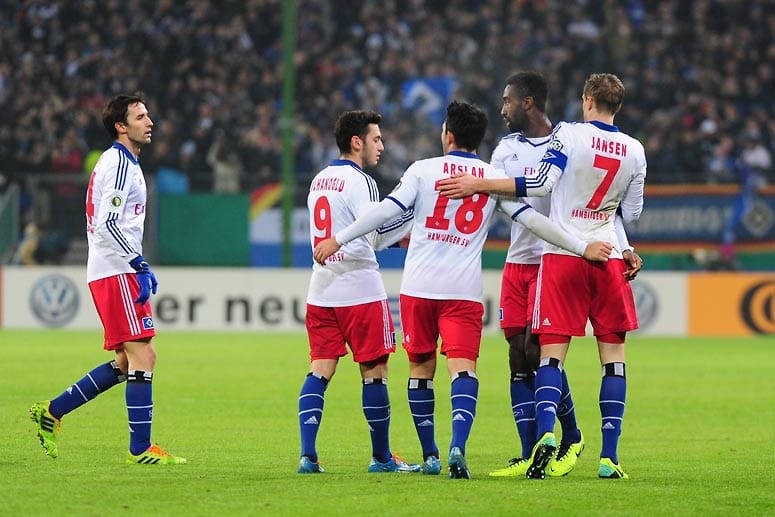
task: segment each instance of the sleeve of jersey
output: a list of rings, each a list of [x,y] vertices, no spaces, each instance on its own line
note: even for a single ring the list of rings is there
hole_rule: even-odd
[[[502,200],[501,202],[504,209],[510,213],[512,220],[518,222],[527,228],[533,233],[542,239],[554,245],[564,249],[579,256],[583,256],[587,243],[582,240],[577,238],[566,232],[546,217],[533,209],[530,205],[520,202]]]
[[[99,206],[96,214],[97,218],[95,222],[95,232],[99,239],[107,245],[128,262],[137,256],[141,255],[140,251],[135,249],[126,238],[122,230],[123,216],[126,206],[126,202],[129,189],[128,174],[129,161],[123,155],[117,153],[118,159],[110,164],[103,172],[105,176],[105,187],[103,191],[102,198],[98,200]]]
[[[515,193],[516,197],[541,197],[549,194],[552,190],[554,185],[565,170],[568,158],[566,153],[567,151],[562,139],[562,132],[559,127],[553,134],[546,152],[539,163],[538,172],[536,176],[530,178],[524,177],[518,177],[514,178],[515,184]]]
[[[396,204],[393,200],[387,198],[370,210],[361,216],[353,223],[347,227],[339,231],[335,236],[336,240],[341,246],[372,231],[376,230],[379,226],[404,212],[404,208]]]
[[[372,246],[377,250],[381,250],[389,247],[402,239],[412,230],[412,226],[414,219],[414,209],[410,208],[402,213],[398,218],[383,224],[377,228],[372,237]]]
[[[621,252],[628,250],[633,251],[634,249],[630,244],[625,230],[622,218],[618,210],[614,221],[615,230],[617,239],[619,244],[619,248]]]
[[[645,153],[642,152],[638,163],[636,172],[625,193],[620,204],[621,211],[625,224],[630,224],[638,220],[642,212],[645,179],[647,166],[646,164]]]

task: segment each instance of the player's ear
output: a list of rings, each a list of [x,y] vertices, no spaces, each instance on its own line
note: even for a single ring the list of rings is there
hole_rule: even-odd
[[[361,139],[358,135],[355,135],[351,137],[350,145],[352,151],[356,152],[361,150],[363,143]]]

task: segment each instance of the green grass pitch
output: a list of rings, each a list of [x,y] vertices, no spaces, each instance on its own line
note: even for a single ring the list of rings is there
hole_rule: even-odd
[[[489,478],[486,473],[505,464],[516,453],[518,444],[510,411],[505,341],[497,335],[484,338],[479,366],[480,392],[478,411],[466,454],[474,480],[451,480],[444,476],[366,473],[370,453],[368,432],[360,407],[360,387],[356,364],[346,357],[328,389],[318,448],[326,474],[298,476],[297,395],[307,369],[307,343],[303,334],[160,333],[156,341],[159,356],[154,379],[154,441],[189,460],[187,465],[162,467],[124,465],[128,439],[123,387],[113,389],[65,418],[56,461],[44,455],[26,411],[33,401],[54,397],[99,362],[110,360],[97,332],[0,331],[0,437],[0,515],[343,515],[514,515],[525,512],[558,515],[759,515],[775,514],[775,387],[775,340],[771,337],[743,339],[660,339],[632,336],[628,343],[628,401],[620,447],[620,461],[631,479],[602,481],[596,477],[600,440],[597,400],[600,372],[595,345],[590,339],[574,340],[567,365],[579,421],[588,443],[576,469],[566,478],[539,480]],[[407,359],[401,350],[392,357],[389,387],[392,403],[391,448],[409,461],[420,461],[420,451],[406,402]],[[438,444],[445,451],[450,438],[449,380],[442,360],[436,379]]]

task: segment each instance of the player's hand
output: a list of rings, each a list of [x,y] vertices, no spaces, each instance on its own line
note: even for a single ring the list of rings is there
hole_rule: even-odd
[[[462,174],[443,179],[436,182],[436,188],[441,194],[453,199],[459,199],[470,196],[479,191],[478,184],[479,180],[471,174]]]
[[[642,268],[644,262],[638,254],[631,250],[625,250],[623,253],[623,258],[628,269],[623,273],[624,277],[628,282],[634,279]]]
[[[607,262],[610,255],[613,249],[612,243],[601,241],[595,241],[588,244],[582,257],[590,261],[597,262]]]
[[[150,297],[151,293],[156,294],[158,287],[158,282],[154,274],[151,270],[149,265],[141,255],[130,261],[130,265],[136,272],[136,279],[140,288],[138,296],[134,301],[136,304],[144,305]]]
[[[327,259],[332,255],[339,250],[341,246],[337,242],[334,238],[328,238],[318,243],[318,244],[313,251],[313,257],[316,262],[324,266]]]

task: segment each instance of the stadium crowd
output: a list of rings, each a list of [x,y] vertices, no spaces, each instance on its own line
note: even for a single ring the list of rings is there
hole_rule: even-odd
[[[487,110],[491,125],[481,154],[487,158],[506,128],[499,114],[503,80],[516,69],[536,69],[547,75],[553,104],[547,109],[553,121],[579,119],[580,88],[589,72],[616,72],[627,86],[624,111],[616,117],[619,126],[645,143],[649,162],[649,183],[696,182],[735,182],[742,162],[757,172],[761,181],[775,182],[770,156],[775,152],[775,64],[775,3],[763,0],[603,0],[389,0],[373,1],[300,0],[297,4],[295,164],[302,192],[313,173],[337,154],[331,127],[340,111],[355,108],[375,109],[384,114],[385,158],[376,172],[389,187],[412,160],[439,153],[438,124],[433,115],[452,97],[467,98]],[[142,152],[143,169],[152,176],[163,168],[184,173],[193,189],[246,190],[279,178],[281,167],[282,51],[282,0],[58,0],[10,0],[0,4],[0,175],[11,180],[39,172],[69,173],[90,170],[90,158],[108,145],[99,119],[104,100],[116,92],[145,91],[155,126],[153,144]],[[237,176],[238,181],[213,181],[215,169]]]

